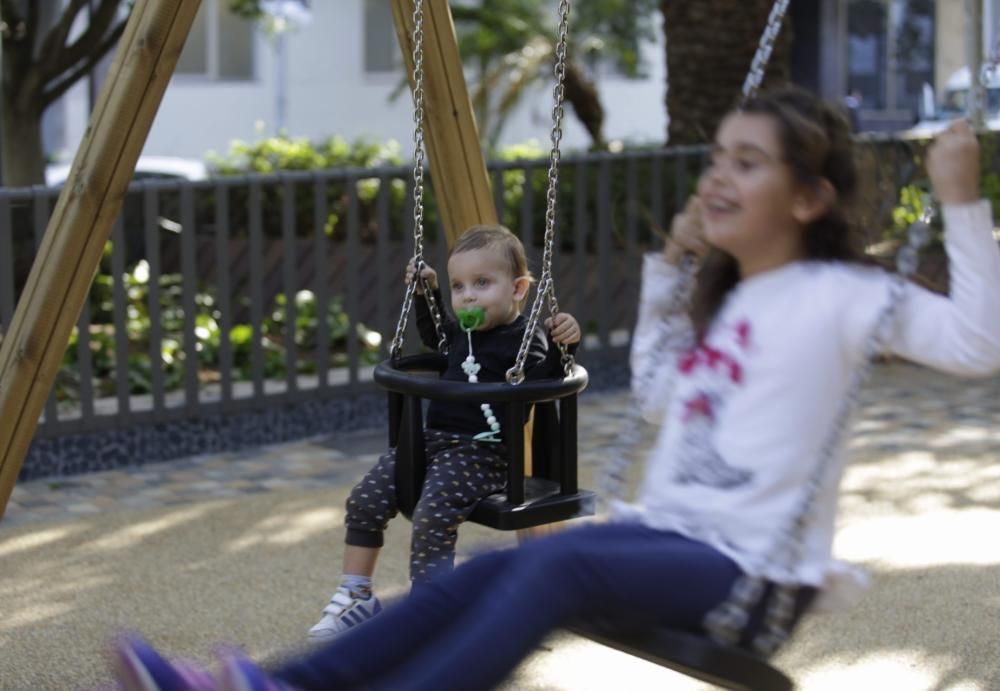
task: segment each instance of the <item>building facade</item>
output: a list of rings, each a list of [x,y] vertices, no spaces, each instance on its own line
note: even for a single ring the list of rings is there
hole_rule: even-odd
[[[229,13],[226,0],[202,0],[202,6],[148,139],[145,155],[203,158],[207,151],[225,152],[233,139],[252,140],[275,132],[280,121],[292,136],[318,139],[335,134],[400,142],[403,155],[411,153],[412,105],[402,85],[405,77],[387,0],[343,0],[309,3],[311,19],[285,34],[284,42],[267,37],[258,27]],[[863,121],[867,130],[903,129],[919,118],[926,85],[939,88],[953,72],[967,62],[966,0],[793,0],[788,24],[793,32],[792,80],[832,99],[841,99],[852,89],[861,95]],[[636,81],[609,72],[597,82],[606,111],[606,138],[631,143],[662,142],[666,128],[663,36],[644,46],[648,75]],[[46,145],[52,158],[69,159],[83,135],[96,88],[84,80],[51,109],[46,118]],[[551,85],[539,86],[510,117],[499,142],[503,145],[536,139],[545,145],[549,136]],[[983,44],[989,52],[1000,39],[1000,0],[983,0]],[[566,148],[587,147],[590,138],[572,116],[566,118],[564,141]]]
[[[922,116],[926,85],[939,92],[950,76],[969,62],[970,31],[981,31],[985,57],[997,53],[1000,31],[1000,0],[974,0],[982,3],[981,25],[973,28],[968,21],[967,0],[818,0],[791,2],[792,27],[795,33],[792,64],[793,79],[832,99],[842,98],[853,90],[861,95],[863,121],[867,130],[893,130],[906,128]]]
[[[317,139],[336,134],[351,139],[362,135],[380,141],[397,140],[406,156],[412,151],[412,103],[405,89],[400,93],[405,76],[388,0],[346,0],[310,2],[310,20],[287,33],[283,48],[253,24],[230,14],[225,0],[204,0],[147,141],[143,154],[202,158],[208,150],[224,152],[232,139],[251,140],[275,133],[282,112],[286,131],[292,136]],[[645,79],[635,80],[614,74],[602,76],[599,86],[607,112],[605,125],[608,138],[645,142],[662,140],[665,130],[663,40],[645,45],[648,69]],[[87,84],[79,84],[51,109],[47,134],[49,152],[57,159],[71,156],[85,129],[90,103]],[[539,86],[508,119],[500,142],[506,144],[537,140],[545,144],[549,137],[551,110],[551,84]],[[586,147],[591,139],[571,115],[567,115],[564,136],[566,148]]]

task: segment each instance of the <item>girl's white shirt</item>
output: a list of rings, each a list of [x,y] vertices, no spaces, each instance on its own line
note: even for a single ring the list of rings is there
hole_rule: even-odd
[[[821,608],[843,605],[864,588],[864,577],[831,558],[837,498],[845,461],[844,439],[838,440],[831,469],[822,483],[805,527],[802,552],[792,565],[774,559],[775,544],[794,517],[847,392],[877,318],[889,300],[892,275],[877,267],[831,262],[798,261],[740,282],[728,297],[703,342],[663,356],[658,340],[691,332],[690,320],[682,313],[666,314],[679,274],[658,253],[645,256],[639,314],[631,352],[633,383],[644,416],[661,427],[648,461],[636,504],[615,503],[612,513],[617,520],[632,520],[704,541],[735,560],[744,571],[782,582],[822,587]],[[889,352],[924,365],[961,376],[987,376],[1000,370],[1000,249],[992,234],[991,208],[985,200],[970,205],[944,207],[945,242],[951,277],[950,296],[940,296],[908,282],[888,343]]]

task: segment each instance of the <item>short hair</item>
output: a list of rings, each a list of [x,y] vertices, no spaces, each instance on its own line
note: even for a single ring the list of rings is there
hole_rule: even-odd
[[[449,257],[462,252],[479,249],[490,248],[496,249],[505,260],[511,276],[515,279],[525,276],[531,279],[531,275],[528,269],[525,249],[520,239],[510,229],[498,224],[483,224],[470,227],[462,234],[450,250]]]

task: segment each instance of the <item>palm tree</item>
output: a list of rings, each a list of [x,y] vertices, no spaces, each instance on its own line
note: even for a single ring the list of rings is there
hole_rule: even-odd
[[[477,76],[470,95],[482,138],[492,147],[497,141],[507,118],[534,85],[552,83],[558,29],[556,23],[556,0],[481,0],[476,2],[451,4],[451,9],[457,32],[463,62],[473,68]],[[565,80],[565,99],[578,119],[590,135],[595,148],[606,148],[603,132],[604,111],[596,84],[579,57],[610,60],[626,76],[641,77],[643,65],[639,53],[640,44],[655,37],[652,21],[658,0],[578,0],[571,12],[570,48]],[[241,15],[256,19],[262,12],[262,0],[229,0],[230,6]]]
[[[463,62],[475,69],[476,78],[470,92],[480,130],[490,146],[496,144],[506,119],[533,86],[552,83],[558,33],[555,3],[535,0],[492,0],[474,6],[456,5],[452,7]],[[655,13],[655,0],[589,0],[577,3],[571,12],[570,47],[565,80],[565,97],[573,112],[589,134],[594,148],[607,148],[603,132],[604,111],[596,84],[585,64],[585,60],[609,60],[626,76],[641,76],[643,66],[639,53],[640,43],[654,37],[652,19]]]
[[[671,144],[687,144],[709,141],[722,117],[738,102],[742,85],[750,66],[773,4],[773,0],[661,0],[660,6],[666,38],[666,56],[669,86],[666,101],[669,116],[668,139]],[[788,82],[791,35],[790,19],[786,18],[769,63],[764,85]]]

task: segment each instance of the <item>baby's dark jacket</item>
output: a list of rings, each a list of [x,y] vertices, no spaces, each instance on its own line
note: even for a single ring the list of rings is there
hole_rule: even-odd
[[[506,382],[506,373],[514,364],[528,322],[522,314],[512,323],[484,331],[475,331],[471,334],[474,359],[482,366],[476,377],[480,383]],[[431,400],[425,424],[429,428],[471,436],[490,430],[479,404]],[[551,340],[543,326],[539,323],[530,342],[525,364],[525,380],[562,377],[561,351],[556,343]],[[469,353],[469,337],[448,314],[443,314],[443,327],[449,346],[446,370],[442,376],[444,380],[467,381],[468,377],[462,369],[462,364]],[[426,301],[421,298],[415,300],[417,326],[423,343],[433,349],[437,349],[438,339]],[[501,439],[506,421],[506,404],[484,401],[490,404],[501,427]],[[434,290],[439,307],[445,304],[439,290]],[[575,352],[576,346],[572,345],[569,352]]]

